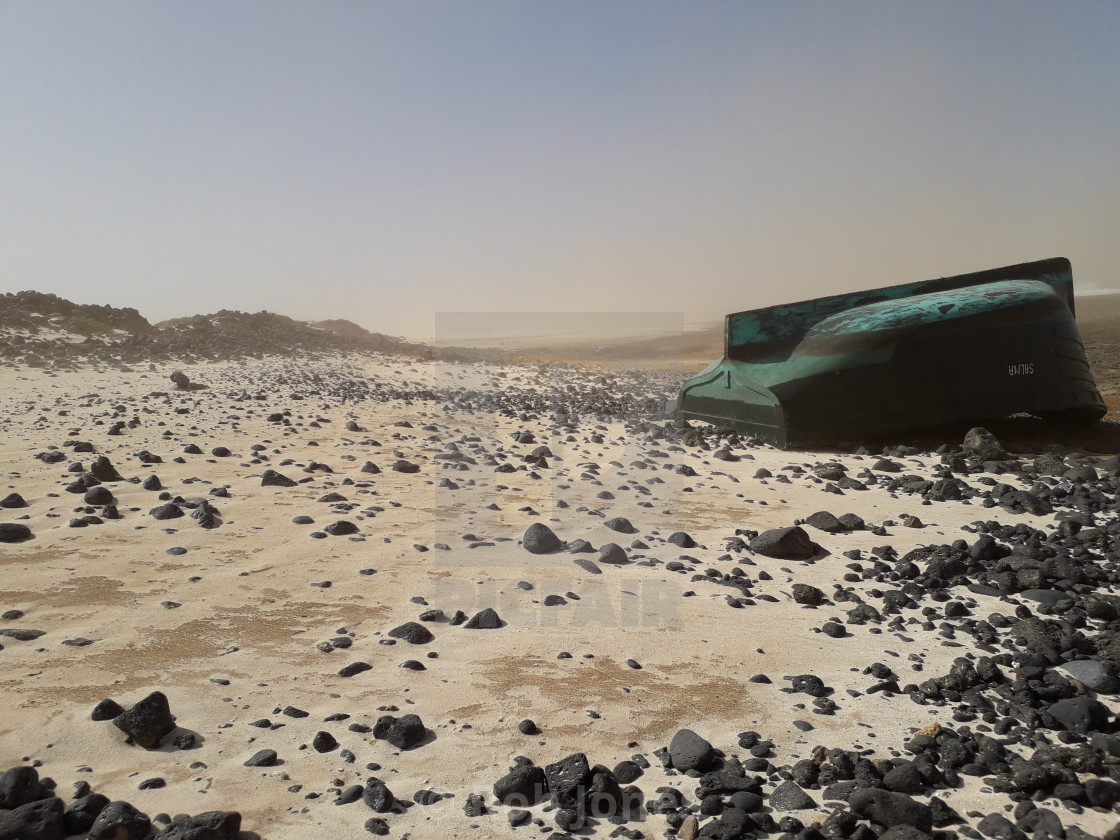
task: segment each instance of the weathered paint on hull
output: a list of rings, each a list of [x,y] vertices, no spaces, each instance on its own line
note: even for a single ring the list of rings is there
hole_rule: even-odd
[[[1075,321],[1071,269],[1068,260],[1060,258],[949,278],[902,285],[728,315],[725,322],[725,357],[688,381],[678,396],[678,416],[725,426],[781,447],[831,442],[954,422],[974,422],[1026,412],[1069,424],[1091,425],[1106,411],[1089,369]]]

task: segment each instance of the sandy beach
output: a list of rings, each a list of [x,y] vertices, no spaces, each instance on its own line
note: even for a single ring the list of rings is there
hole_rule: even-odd
[[[0,608],[21,613],[0,626],[43,631],[29,642],[4,637],[0,764],[32,763],[63,795],[81,780],[112,800],[126,800],[150,816],[238,810],[244,830],[263,838],[362,837],[374,812],[361,801],[338,806],[341,793],[375,775],[402,801],[428,790],[450,797],[381,814],[392,837],[513,837],[537,828],[513,828],[492,789],[521,755],[542,767],[579,752],[608,769],[639,755],[650,763],[636,783],[650,804],[668,787],[696,805],[696,778],[664,766],[656,754],[682,729],[693,730],[726,758],[755,759],[765,785],[779,784],[796,763],[838,748],[879,761],[900,760],[913,733],[931,725],[992,731],[966,703],[916,703],[906,687],[949,672],[958,657],[986,655],[959,622],[1015,613],[1029,599],[952,587],[953,619],[940,601],[924,601],[860,624],[847,614],[862,601],[884,610],[883,593],[906,583],[896,572],[880,573],[915,548],[976,541],[978,521],[1054,530],[1055,516],[987,509],[976,499],[932,503],[891,483],[904,476],[934,478],[941,456],[928,452],[893,457],[896,472],[876,471],[879,454],[785,452],[745,441],[691,435],[645,417],[562,413],[558,394],[657,399],[670,385],[653,374],[519,366],[464,365],[357,356],[308,362],[277,358],[183,368],[202,390],[178,391],[166,371],[85,370],[54,375],[0,369],[0,410],[8,419],[0,494],[20,493],[28,507],[3,510],[2,520],[28,525],[34,538],[3,546]],[[157,689],[165,695],[178,728],[155,750],[129,744],[122,730],[90,714],[107,697],[128,708]],[[834,533],[803,525],[820,550],[809,561],[770,558],[746,547],[754,533],[793,526],[819,511],[856,515],[866,528]],[[124,480],[105,482],[121,518],[75,528],[74,520],[99,511],[63,488],[104,454]],[[958,786],[929,790],[969,823],[1009,806],[984,778],[965,775]],[[420,744],[404,751],[371,733],[379,717],[418,714],[426,731]],[[1046,799],[1064,823],[1101,837],[1116,823],[1111,810],[1086,808],[1075,814]],[[788,812],[809,826],[843,805],[807,785],[811,806]],[[625,827],[656,838],[672,828],[664,816],[639,807]],[[521,539],[540,522],[568,547],[538,555]],[[828,690],[825,704],[791,688],[800,674],[818,676]],[[493,608],[504,626],[476,630],[450,620]],[[410,621],[428,629],[432,641],[414,644],[389,634]],[[548,799],[527,810],[544,828],[555,826]],[[184,517],[160,521],[151,512],[176,498]],[[217,513],[209,529],[190,516],[201,499]],[[745,731],[772,745],[758,756],[739,745]],[[262,748],[277,752],[272,767],[243,766]],[[266,469],[290,478],[292,486],[261,486]],[[464,814],[471,793],[483,797],[484,815]],[[324,731],[338,745],[321,754],[311,744]],[[353,662],[370,666],[352,677],[338,673]],[[194,735],[189,750],[170,743],[185,732]],[[615,828],[604,818],[576,834]],[[353,524],[353,533],[329,534],[339,521]],[[864,489],[837,489],[844,475]]]

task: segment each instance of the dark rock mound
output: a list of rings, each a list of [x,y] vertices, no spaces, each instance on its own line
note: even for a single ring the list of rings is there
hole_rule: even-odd
[[[380,716],[373,727],[373,734],[375,738],[387,741],[402,750],[409,750],[420,744],[426,733],[424,726],[420,717],[414,714],[407,714],[399,718],[388,715]]]
[[[166,829],[158,835],[159,840],[239,840],[242,815],[238,812],[212,811],[177,819]]]
[[[289,487],[297,486],[297,482],[272,469],[268,469],[262,474],[261,483],[262,487],[268,486]]]
[[[752,551],[771,558],[789,560],[808,560],[815,556],[822,548],[813,542],[800,526],[767,530],[750,540],[749,546]]]
[[[542,523],[538,522],[532,524],[526,529],[522,541],[523,547],[532,554],[545,554],[560,550],[563,544],[550,527]]]
[[[148,514],[157,520],[164,521],[184,517],[184,511],[173,502],[168,502],[163,505],[151,509]]]
[[[28,507],[28,505],[24,498],[18,493],[14,492],[0,500],[0,508],[6,508],[11,509]]]
[[[604,522],[605,527],[620,533],[629,534],[638,533],[638,529],[625,517],[616,517]]]
[[[434,638],[433,634],[423,625],[417,622],[408,622],[389,631],[387,635],[392,638],[404,640],[411,644],[425,644],[431,642]]]
[[[32,533],[29,527],[20,523],[0,523],[0,543],[13,543],[23,541],[31,538]]]
[[[982,462],[1007,460],[1007,453],[994,434],[982,427],[974,427],[967,432],[962,443],[962,448],[965,454]]]
[[[136,744],[147,749],[154,749],[159,746],[160,741],[176,727],[172,717],[166,696],[161,691],[155,691],[137,703],[132,708],[113,719],[114,725],[132,739]]]
[[[494,796],[505,806],[528,807],[538,804],[544,797],[548,790],[546,776],[543,769],[533,765],[516,767],[493,785]]]
[[[126,801],[115,801],[108,804],[97,817],[87,836],[87,840],[145,840],[151,831],[151,819]]]
[[[673,768],[679,771],[697,770],[702,772],[709,768],[715,758],[715,752],[712,744],[689,729],[681,729],[674,736],[669,746],[669,752]]]
[[[124,480],[107,456],[101,455],[94,459],[90,467],[89,472],[94,478],[104,482],[119,482]]]
[[[59,797],[50,798],[24,804],[10,811],[0,812],[0,840],[63,840],[67,835],[64,813],[64,804]]]
[[[485,608],[470,618],[463,626],[467,629],[498,629],[504,626],[505,624],[493,608]]]
[[[909,825],[927,833],[932,829],[933,815],[930,807],[913,799],[908,795],[875,788],[865,788],[854,791],[848,801],[852,811],[858,815],[887,828],[899,825]]]
[[[775,811],[790,811],[817,808],[817,803],[794,781],[788,780],[779,784],[770,795],[769,804]]]
[[[37,770],[29,766],[15,766],[0,774],[0,810],[7,809],[15,809],[23,805],[48,798],[53,795],[52,791],[41,783]]]

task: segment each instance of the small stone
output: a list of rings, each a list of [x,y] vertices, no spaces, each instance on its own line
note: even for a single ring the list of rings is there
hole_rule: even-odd
[[[464,629],[498,629],[504,626],[505,623],[501,620],[497,612],[492,608],[485,608],[470,618],[464,625]]]
[[[713,746],[707,741],[689,729],[681,729],[674,736],[669,746],[669,753],[673,768],[679,771],[697,770],[702,772],[708,769],[716,757]]]
[[[403,640],[411,644],[426,644],[434,640],[434,635],[423,625],[417,622],[407,622],[389,631],[387,635],[392,638]]]
[[[616,517],[604,522],[605,527],[617,532],[627,534],[631,534],[638,533],[638,529],[625,517]]]
[[[379,718],[374,725],[373,732],[375,738],[387,741],[402,750],[408,750],[414,748],[422,742],[426,734],[426,730],[419,716],[414,714],[407,714],[399,718],[389,715],[385,715]]]
[[[817,803],[795,782],[790,779],[779,784],[770,795],[769,804],[774,810],[782,812],[800,810],[817,807]]]
[[[155,749],[163,738],[175,728],[175,723],[172,717],[166,695],[156,690],[137,703],[132,708],[113,719],[114,725],[128,736],[138,745],[146,749]]]
[[[257,752],[247,760],[245,761],[243,766],[250,767],[270,767],[275,765],[279,756],[276,751],[271,749],[262,749]]]
[[[562,542],[548,526],[540,522],[536,522],[529,526],[523,535],[522,544],[527,551],[534,554],[545,554],[560,550],[562,546]]]
[[[371,776],[366,782],[362,796],[363,800],[368,807],[378,813],[384,813],[391,810],[395,801],[395,797],[382,780]]]
[[[776,559],[797,560],[809,560],[821,550],[820,546],[813,542],[802,528],[795,526],[768,530],[763,532],[751,540],[749,544],[751,550],[759,554]]]
[[[111,720],[124,713],[125,710],[116,701],[107,698],[99,702],[94,708],[91,714],[91,719],[95,721],[100,721]]]
[[[21,523],[4,522],[0,524],[0,543],[15,543],[30,539],[32,537],[32,533],[29,527]]]

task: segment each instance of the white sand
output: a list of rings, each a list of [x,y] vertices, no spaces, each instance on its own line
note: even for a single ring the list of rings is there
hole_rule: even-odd
[[[521,837],[535,828],[511,829],[490,788],[519,754],[543,765],[577,751],[608,767],[640,751],[656,766],[637,783],[652,800],[659,785],[677,786],[693,801],[694,779],[663,774],[652,752],[688,726],[726,752],[743,755],[736,733],[753,729],[774,742],[778,767],[809,756],[814,746],[872,749],[888,759],[912,731],[935,721],[954,726],[951,707],[919,706],[904,695],[847,695],[878,682],[862,669],[878,661],[894,669],[902,685],[942,674],[966,650],[914,625],[901,634],[854,625],[848,638],[832,639],[817,630],[855,604],[801,608],[789,596],[793,582],[811,583],[831,593],[851,562],[841,552],[890,544],[899,551],[971,537],[960,526],[980,519],[1021,520],[1040,528],[1051,520],[956,503],[931,505],[875,487],[837,497],[806,474],[787,484],[753,478],[756,470],[831,460],[833,455],[743,447],[741,462],[719,462],[709,452],[628,436],[622,423],[603,423],[603,444],[589,442],[597,421],[584,417],[570,442],[553,431],[546,412],[528,421],[483,411],[442,414],[439,402],[341,403],[274,380],[284,363],[271,361],[184,368],[211,390],[146,396],[171,389],[167,369],[156,372],[85,371],[54,376],[0,369],[0,497],[18,490],[31,507],[0,511],[0,522],[26,515],[34,540],[0,547],[0,610],[23,609],[27,616],[0,625],[45,630],[33,643],[4,639],[0,659],[0,768],[37,758],[65,797],[80,778],[112,799],[126,799],[149,814],[238,809],[245,828],[265,838],[360,838],[372,811],[360,802],[336,808],[330,786],[363,783],[370,761],[398,798],[429,788],[456,797],[387,817],[393,837]],[[50,466],[32,456],[71,439],[90,441],[127,477],[157,475],[170,494],[192,498],[227,485],[230,498],[212,498],[223,524],[207,531],[189,517],[161,523],[148,516],[159,495],[127,482],[110,484],[125,518],[81,529],[67,527],[82,497],[63,492],[69,462],[96,457],[82,453]],[[916,514],[926,527],[834,535],[808,529],[830,555],[810,565],[741,554],[718,561],[735,530],[787,526],[817,510],[859,514],[871,525]],[[565,386],[564,374],[470,366],[424,365],[392,360],[338,360],[302,366],[326,374],[346,367],[371,380],[476,388],[508,387],[514,375],[545,388]],[[109,696],[127,707],[157,688],[165,693],[180,726],[199,734],[200,749],[130,747],[112,723],[90,721],[92,706]],[[596,554],[531,555],[517,543],[527,527],[542,520],[564,540],[649,544],[631,554],[661,562],[586,572],[572,561]],[[431,608],[471,613],[492,605],[509,625],[490,632],[430,623],[435,640],[424,646],[378,644],[389,630]],[[346,728],[351,722],[371,725],[388,705],[419,714],[435,739],[407,753]],[[733,610],[724,600],[737,590],[665,570],[681,554],[696,558],[696,570],[742,568],[774,602]],[[809,696],[783,693],[785,675],[814,673],[835,689],[836,716],[813,715]],[[962,813],[1000,811],[1007,802],[970,778],[967,788],[938,793]],[[501,474],[482,460],[493,453],[515,465],[541,443],[552,448],[549,469]],[[1116,821],[1106,813],[1071,814],[1052,803],[1064,821],[1100,835]],[[321,728],[357,756],[352,765],[308,746]],[[340,518],[359,524],[362,537],[309,538],[310,533]],[[479,463],[462,471],[437,457],[453,441]],[[461,810],[469,793],[483,793],[494,813],[471,820]],[[265,746],[277,750],[284,764],[256,770],[241,765]],[[267,467],[307,482],[291,489],[259,486]],[[315,645],[344,631],[353,633],[353,647],[324,654]],[[1015,607],[990,598],[971,597],[975,616]],[[619,535],[602,524],[615,515],[630,518],[640,533]],[[358,507],[343,513],[316,499],[333,490]],[[683,550],[664,541],[673,531],[688,531],[701,547]],[[649,837],[664,836],[665,818],[653,815],[637,825]],[[908,472],[928,476],[936,458],[902,459]],[[113,421],[136,417],[142,424],[115,437],[105,434]],[[876,459],[837,455],[853,476]],[[336,671],[356,660],[374,668],[347,680]],[[416,475],[389,471],[399,456],[422,466]],[[566,606],[543,607],[546,594],[580,594]],[[516,729],[523,717],[536,721],[542,734],[528,738]],[[291,409],[290,434],[265,417]],[[147,448],[165,462],[143,467],[134,455]],[[246,725],[262,716],[286,725],[274,731]],[[536,444],[519,444],[509,437],[519,429],[534,432]],[[311,713],[299,720],[275,713],[290,704]],[[252,444],[264,444],[268,463],[251,464]],[[138,791],[141,780],[164,777],[163,789]],[[687,479],[664,467],[683,464],[700,474]],[[588,461],[600,465],[599,479],[580,478]],[[303,471],[312,460],[330,465],[334,473]],[[205,452],[171,462],[191,442]],[[374,477],[358,471],[368,459],[384,471]],[[60,644],[77,636],[96,640],[84,648]],[[406,658],[422,661],[425,672],[401,669]],[[471,549],[467,533],[496,543]],[[234,457],[213,458],[214,446],[228,446]],[[291,523],[300,513],[314,517],[315,526]],[[797,718],[816,727],[805,734],[791,725]],[[235,400],[243,388],[266,399]],[[746,681],[762,671],[773,685]],[[829,811],[800,812],[805,823]],[[436,487],[445,476],[461,489]],[[346,432],[348,418],[367,431]],[[351,719],[324,724],[337,711]]]

